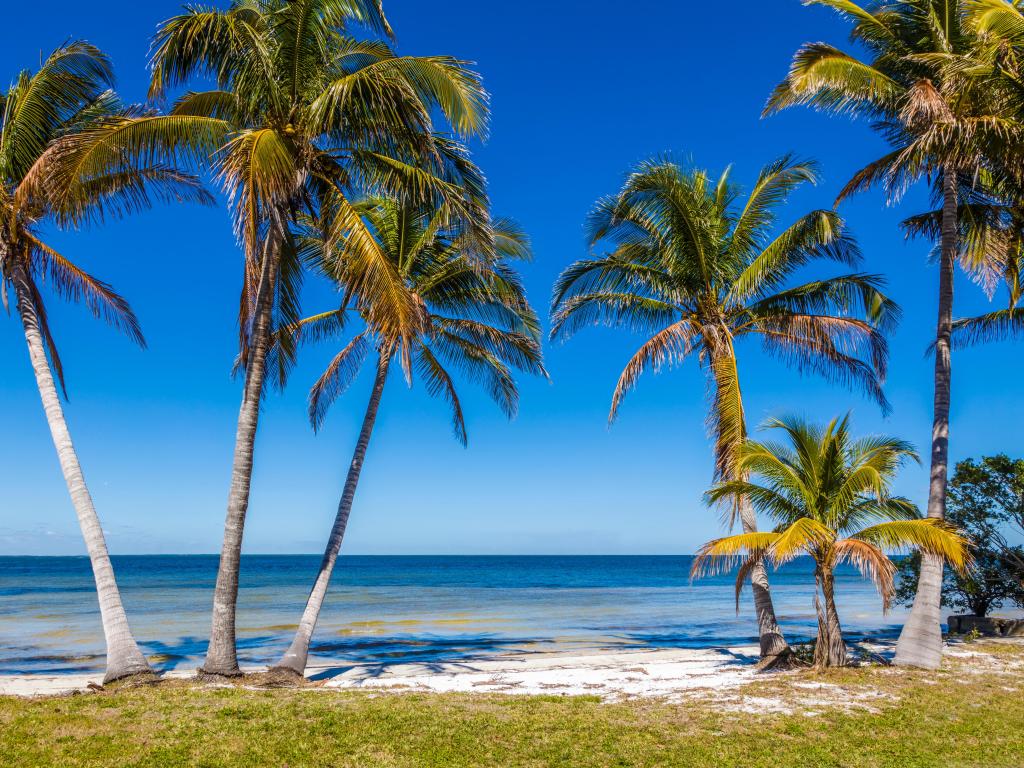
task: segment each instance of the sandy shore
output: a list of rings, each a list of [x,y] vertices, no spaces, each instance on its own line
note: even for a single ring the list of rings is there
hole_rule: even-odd
[[[597,695],[605,697],[664,697],[698,688],[731,688],[750,682],[755,674],[757,648],[752,646],[726,649],[682,649],[597,653],[586,655],[537,654],[511,657],[473,663],[391,665],[382,669],[370,669],[358,666],[342,671],[310,669],[309,677],[324,679],[325,688],[397,688],[441,692],[477,692],[514,694]]]
[[[476,692],[518,694],[597,695],[607,698],[638,697],[670,698],[695,689],[727,689],[744,685],[754,679],[758,648],[749,646],[736,648],[647,650],[577,654],[540,653],[508,656],[482,661],[449,663],[355,664],[341,660],[313,658],[307,670],[307,677],[326,688],[357,689],[398,689],[443,692]],[[58,695],[86,691],[102,682],[100,673],[99,674],[0,676],[0,695],[29,696]],[[180,669],[165,674],[169,678],[189,678],[194,670]],[[249,668],[245,671],[263,671],[259,668]]]

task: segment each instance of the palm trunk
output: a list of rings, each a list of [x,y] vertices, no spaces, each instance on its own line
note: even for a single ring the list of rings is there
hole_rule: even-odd
[[[823,605],[816,605],[818,615],[819,633],[815,648],[814,660],[815,666],[820,668],[846,666],[847,651],[842,632],[834,597],[834,575],[819,567],[816,571],[816,581],[823,599]]]
[[[374,384],[347,476],[335,519],[316,580],[308,598],[306,606],[292,643],[275,668],[289,671],[301,676],[305,670],[311,638],[321,611],[331,577],[344,537],[362,467],[379,409],[390,363],[390,355],[385,351],[380,354]]]
[[[775,665],[791,653],[790,646],[785,640],[779,627],[768,581],[768,571],[762,559],[751,568],[751,588],[754,594],[754,606],[758,620],[758,635],[761,653],[761,663],[767,667]],[[740,425],[740,440],[746,436],[743,412],[742,395],[739,385],[739,369],[731,336],[726,328],[721,328],[721,335],[715,334],[708,336],[709,357],[714,360],[712,368],[719,399],[728,391],[737,399],[733,406]],[[742,499],[739,504],[739,520],[743,527],[744,534],[752,534],[758,530],[758,520],[753,508],[748,500]],[[716,457],[717,471],[722,475],[733,473],[734,462],[721,455]],[[719,452],[738,451],[740,445],[725,446],[719,437]]]
[[[752,566],[750,578],[759,632],[760,657],[762,662],[771,663],[789,655],[791,651],[778,624],[771,595],[765,563],[761,560]],[[742,500],[740,510],[741,523],[744,533],[757,532],[756,517],[752,508],[747,500]]]
[[[929,518],[945,519],[948,462],[949,422],[951,382],[951,343],[954,271],[957,247],[958,211],[957,178],[954,169],[946,168],[944,172],[939,285],[939,305],[935,349],[934,398],[930,482],[927,514]],[[940,626],[941,588],[944,563],[943,558],[923,552],[918,588],[910,614],[899,637],[895,658],[895,664],[933,669],[941,664],[942,640]]]
[[[211,637],[201,674],[225,676],[241,675],[237,660],[236,643],[236,613],[241,553],[245,520],[249,501],[255,442],[265,376],[265,365],[270,343],[274,285],[278,266],[278,248],[272,228],[265,250],[257,296],[256,316],[252,334],[252,347],[247,369],[244,391],[237,424],[231,481],[222,547],[214,595]]]
[[[151,674],[152,670],[133,637],[120,596],[104,535],[73,444],[47,358],[40,324],[27,276],[21,267],[15,267],[12,277],[30,358],[53,441],[85,542],[96,584],[107,655],[104,684],[135,674]]]
[[[790,655],[791,650],[783,635],[775,614],[766,567],[762,559],[754,564],[750,572],[750,578],[759,634],[760,659],[765,666],[773,666]],[[712,345],[713,372],[720,379],[715,383],[719,393],[732,390],[738,399],[742,397],[738,377],[738,365],[729,332],[723,328],[722,336],[726,343],[717,338]],[[757,532],[757,522],[755,512],[747,499],[741,499],[739,507],[739,515],[744,533]],[[736,410],[742,426],[742,438],[746,437],[742,401],[736,403]],[[729,386],[724,380],[724,371],[730,367],[735,377],[734,386]],[[716,463],[720,468],[732,465],[718,456]],[[732,446],[730,450],[738,450],[738,446]]]

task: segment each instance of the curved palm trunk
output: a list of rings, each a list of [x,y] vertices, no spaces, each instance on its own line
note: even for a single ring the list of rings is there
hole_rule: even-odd
[[[361,471],[378,412],[387,376],[391,356],[383,351],[379,359],[374,385],[366,411],[332,529],[319,571],[294,638],[289,648],[275,668],[289,671],[301,676],[305,670],[310,642],[321,610],[345,533]]]
[[[262,267],[252,339],[252,347],[237,425],[231,480],[223,540],[214,594],[211,637],[201,674],[228,676],[240,676],[236,648],[236,612],[241,552],[245,520],[249,501],[255,441],[265,376],[266,358],[270,345],[274,285],[278,263],[278,246],[268,241]]]
[[[834,597],[834,574],[819,567],[816,571],[816,581],[823,600],[819,602],[816,594],[816,609],[818,618],[819,632],[814,654],[814,665],[819,668],[845,666],[847,658],[847,651],[842,632]]]
[[[791,650],[781,631],[774,609],[767,572],[764,562],[760,560],[751,567],[750,578],[755,609],[758,624],[760,657],[765,666],[774,665],[789,655]],[[738,372],[738,366],[729,331],[723,330],[725,352],[720,348],[724,345],[720,339],[714,340],[713,367],[719,399],[726,393],[731,393],[736,399],[734,410],[739,420],[740,438],[746,438],[745,418]],[[742,499],[739,506],[739,516],[744,533],[752,533],[757,531],[756,515],[748,500]],[[716,457],[720,470],[728,464],[722,457]],[[732,446],[729,450],[737,450],[739,446]]]
[[[104,535],[69,432],[47,357],[39,320],[26,274],[19,267],[14,269],[12,277],[15,288],[18,309],[23,325],[31,363],[53,441],[85,542],[95,580],[107,653],[105,683],[136,674],[151,674],[152,670],[133,637],[120,596]]]
[[[766,568],[762,559],[751,567],[750,578],[759,632],[760,659],[764,662],[770,663],[788,655],[791,650],[781,631],[775,613]],[[741,504],[740,514],[741,522],[744,533],[757,532],[756,517],[748,502],[744,500]]]
[[[944,171],[939,286],[939,305],[935,349],[934,396],[930,482],[927,514],[929,518],[945,519],[948,462],[949,422],[951,382],[951,342],[954,270],[957,247],[958,206],[956,174],[951,167]],[[899,637],[895,658],[895,664],[933,669],[941,664],[942,640],[940,627],[941,587],[944,563],[941,557],[923,553],[918,588],[910,614]]]

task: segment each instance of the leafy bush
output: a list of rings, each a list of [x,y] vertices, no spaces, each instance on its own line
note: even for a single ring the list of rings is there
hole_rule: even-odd
[[[944,606],[984,617],[992,610],[1007,604],[1013,604],[1024,607],[1024,548],[1008,544],[1007,535],[1013,530],[1024,534],[1024,460],[998,455],[982,458],[979,462],[969,459],[958,463],[948,489],[946,519],[970,536],[975,564],[971,571],[961,575],[947,567],[944,574],[942,597]],[[901,560],[896,598],[899,603],[911,604],[916,592],[921,556],[916,553]]]

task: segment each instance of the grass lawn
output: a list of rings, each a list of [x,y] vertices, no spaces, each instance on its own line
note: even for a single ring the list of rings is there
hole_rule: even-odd
[[[819,675],[808,671],[771,677],[740,689],[717,693],[699,692],[682,702],[629,701],[609,704],[590,697],[534,697],[345,692],[319,688],[283,689],[210,688],[179,682],[58,698],[27,700],[0,697],[0,765],[5,766],[344,766],[436,766],[440,768],[463,766],[723,766],[809,767],[1024,766],[1024,646],[979,643],[962,647],[981,655],[950,660],[938,673],[909,672],[881,667],[866,667]]]

